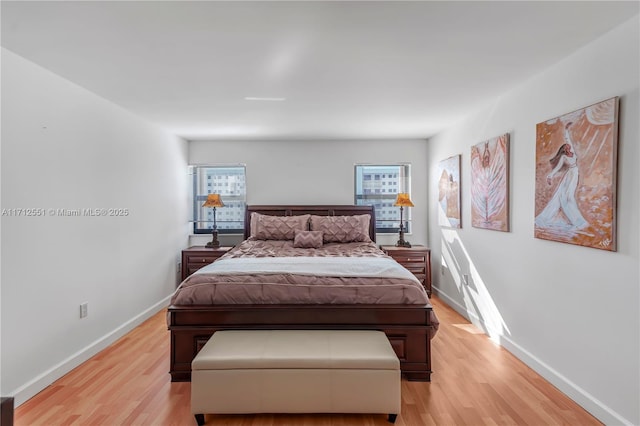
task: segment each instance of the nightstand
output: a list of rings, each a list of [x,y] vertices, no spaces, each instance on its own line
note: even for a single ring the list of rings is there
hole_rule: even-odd
[[[182,281],[190,275],[201,268],[213,262],[233,248],[231,247],[208,248],[203,246],[193,246],[186,249],[182,250],[182,262],[181,266],[182,276]]]
[[[422,283],[429,297],[431,296],[431,272],[430,249],[424,246],[416,245],[409,248],[405,247],[399,247],[388,245],[384,245],[379,247],[387,254],[415,275]]]

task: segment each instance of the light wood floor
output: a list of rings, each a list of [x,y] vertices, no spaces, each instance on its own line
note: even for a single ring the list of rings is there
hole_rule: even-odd
[[[396,422],[398,426],[439,425],[499,425],[503,424],[540,425],[601,425],[596,419],[505,350],[496,345],[441,301],[434,297],[433,304],[441,323],[440,330],[432,342],[432,363],[433,373],[431,383],[402,381],[402,411]],[[169,335],[163,310],[105,350],[71,372],[16,409],[15,425],[196,425],[190,411],[190,383],[171,383],[169,373]],[[384,415],[264,415],[207,415],[207,425],[389,425]]]

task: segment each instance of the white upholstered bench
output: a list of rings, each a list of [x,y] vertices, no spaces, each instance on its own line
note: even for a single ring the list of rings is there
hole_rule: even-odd
[[[191,396],[191,408],[199,426],[204,424],[204,414],[289,413],[388,413],[390,422],[394,422],[401,406],[401,381],[400,364],[384,332],[368,330],[235,330],[216,332],[192,361]]]

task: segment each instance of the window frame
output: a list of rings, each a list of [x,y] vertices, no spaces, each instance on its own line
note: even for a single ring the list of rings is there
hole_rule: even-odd
[[[212,233],[212,228],[197,226],[200,224],[209,224],[214,222],[207,220],[203,220],[201,214],[204,201],[209,193],[220,193],[223,203],[241,203],[242,209],[239,220],[230,220],[227,222],[240,222],[240,228],[228,228],[220,227],[220,222],[225,222],[225,212],[222,211],[225,207],[218,208],[216,216],[217,229],[219,234],[244,234],[244,215],[246,208],[246,164],[193,164],[188,166],[189,181],[191,201],[191,218],[193,235],[206,235]],[[243,189],[242,193],[238,195],[222,194],[220,190],[223,187],[221,182],[212,182],[216,179],[207,179],[206,169],[242,169],[241,175],[243,176]],[[200,181],[201,188],[204,192],[198,192],[198,182]],[[221,179],[228,182],[228,174]],[[224,174],[218,174],[224,176]]]
[[[375,205],[373,202],[367,203],[365,199],[374,200],[388,200],[392,207],[399,192],[407,192],[411,198],[411,163],[406,163],[358,163],[354,164],[354,205]],[[378,207],[376,206],[376,233],[383,234],[394,234],[399,232],[400,209],[396,206],[398,216],[390,219],[384,218],[383,213],[378,211]],[[390,178],[397,179],[394,185],[380,185],[380,190],[395,186],[395,192],[382,192],[365,194],[364,182],[379,182]],[[373,168],[397,168],[397,171],[390,171],[394,176],[390,175],[389,171],[380,171],[373,173],[369,173],[370,178],[366,180],[364,172],[359,173],[359,169],[368,167]],[[403,220],[406,225],[404,231],[407,235],[411,233],[411,209],[405,208],[403,214]],[[379,226],[385,222],[396,222],[398,226]],[[361,194],[358,193],[359,185],[362,190]],[[362,177],[359,184],[359,176]],[[370,197],[363,197],[368,194]],[[386,177],[381,178],[381,176],[390,176]]]

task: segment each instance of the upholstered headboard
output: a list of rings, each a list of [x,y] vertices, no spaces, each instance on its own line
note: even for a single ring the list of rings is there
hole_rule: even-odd
[[[369,235],[372,241],[376,241],[376,230],[375,208],[371,206],[335,205],[249,205],[246,207],[245,218],[244,238],[247,239],[251,234],[251,213],[255,212],[261,214],[277,216],[290,216],[307,214],[323,216],[347,216],[369,214],[371,217],[369,225]]]

